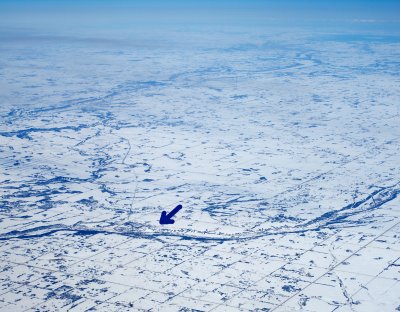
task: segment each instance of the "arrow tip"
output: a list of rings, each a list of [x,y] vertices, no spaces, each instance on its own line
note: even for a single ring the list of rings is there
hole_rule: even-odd
[[[167,213],[166,211],[162,211],[161,216],[159,222],[161,224],[173,224],[176,222],[168,216],[167,217]]]

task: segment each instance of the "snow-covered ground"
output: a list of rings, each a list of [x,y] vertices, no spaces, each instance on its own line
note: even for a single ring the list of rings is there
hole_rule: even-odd
[[[255,27],[246,29],[161,29],[148,38],[139,31],[105,39],[99,36],[63,35],[3,30],[0,40],[0,311],[178,311],[182,310],[219,311],[391,311],[400,308],[400,39],[389,35],[300,29],[275,29]],[[171,211],[178,203],[183,206],[170,225],[159,225],[161,211]]]

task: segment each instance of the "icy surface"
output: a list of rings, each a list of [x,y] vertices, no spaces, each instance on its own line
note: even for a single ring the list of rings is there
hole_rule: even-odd
[[[207,311],[391,311],[400,308],[400,223],[399,219],[400,165],[400,39],[391,36],[309,31],[275,31],[255,28],[244,31],[195,29],[159,30],[157,37],[144,40],[138,33],[115,39],[35,33],[3,33],[0,39],[0,260],[0,311],[142,311],[178,311],[183,309]],[[161,210],[171,211],[178,204],[184,205],[172,225],[159,225]]]

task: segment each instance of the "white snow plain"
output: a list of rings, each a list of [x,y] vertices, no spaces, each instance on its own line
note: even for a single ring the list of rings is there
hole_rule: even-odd
[[[147,40],[137,34],[113,39],[74,35],[65,36],[21,31],[1,36],[0,73],[0,311],[219,311],[391,311],[400,308],[400,223],[399,216],[400,168],[400,39],[386,34],[326,31],[259,28],[245,29],[163,29]],[[159,225],[161,210],[171,211],[178,204],[184,205],[172,225]]]

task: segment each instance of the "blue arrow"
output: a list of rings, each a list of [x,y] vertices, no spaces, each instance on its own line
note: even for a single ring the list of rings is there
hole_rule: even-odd
[[[175,221],[172,219],[171,219],[181,208],[182,210],[182,205],[179,205],[175,207],[168,215],[166,211],[162,211],[161,216],[159,222],[161,224],[174,224]]]

